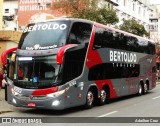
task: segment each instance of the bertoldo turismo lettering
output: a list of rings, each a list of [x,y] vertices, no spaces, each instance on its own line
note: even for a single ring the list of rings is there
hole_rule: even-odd
[[[38,24],[26,27],[23,32],[24,33],[34,31],[47,30],[58,30],[56,29],[64,30],[68,27],[67,26],[66,24],[55,24],[49,23],[51,24]]]
[[[136,63],[137,59],[137,57],[135,53],[126,52],[118,51],[114,51],[110,50],[110,61],[117,62],[133,63]]]

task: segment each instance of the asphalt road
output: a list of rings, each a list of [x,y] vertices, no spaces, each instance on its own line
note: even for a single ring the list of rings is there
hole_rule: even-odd
[[[121,119],[127,122],[130,118],[125,118],[128,117],[136,117],[138,120],[140,116],[144,118],[148,116],[150,121],[153,117],[160,117],[160,85],[157,85],[157,87],[149,92],[148,94],[140,96],[136,96],[136,95],[111,100],[110,104],[107,104],[103,106],[96,106],[91,109],[87,110],[82,107],[71,108],[66,110],[60,111],[48,110],[34,109],[18,108],[11,106],[11,107],[13,111],[14,112],[0,115],[0,117],[70,117],[69,120],[75,119],[77,119],[73,117],[94,117],[95,122],[98,122],[101,118],[102,117],[125,117]],[[125,124],[127,123],[111,123],[107,124],[107,126],[114,125],[132,126],[137,126],[141,125],[148,126],[159,126],[160,124],[160,118],[158,119],[159,123],[145,123],[144,124],[145,120],[141,120],[144,122],[140,124],[138,123]],[[53,125],[53,124],[57,125],[66,126],[71,126],[76,124],[73,123],[63,123],[59,124],[55,123],[49,123],[45,125]],[[80,125],[88,125],[86,126],[90,125],[86,123],[77,123],[80,122],[84,122],[88,119],[91,119],[89,118],[80,118],[82,119],[77,122],[76,126]],[[92,123],[93,126],[102,125],[106,126],[106,124],[104,123]],[[31,124],[35,126],[37,126],[44,125],[46,124]],[[120,118],[110,118],[116,121]],[[6,126],[7,124],[1,124]],[[24,124],[23,123],[24,126],[28,124]],[[8,124],[8,125],[12,125],[13,124]],[[76,123],[76,121],[72,121],[74,122]],[[22,124],[18,124],[18,125],[22,125]],[[59,118],[62,119],[64,118]]]

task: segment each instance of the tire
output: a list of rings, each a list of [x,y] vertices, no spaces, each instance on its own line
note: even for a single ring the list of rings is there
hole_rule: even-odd
[[[87,108],[88,109],[93,107],[94,100],[95,98],[93,90],[90,89],[87,93],[86,97],[86,101],[85,108]]]
[[[143,91],[143,87],[141,83],[140,82],[138,89],[138,96],[141,96]]]
[[[102,88],[101,92],[100,93],[100,97],[98,101],[98,102],[99,105],[103,105],[107,103],[109,103],[110,95],[109,97],[109,92],[106,88]]]

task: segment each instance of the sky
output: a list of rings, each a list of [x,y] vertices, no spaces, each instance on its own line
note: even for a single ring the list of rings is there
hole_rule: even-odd
[[[150,4],[160,4],[160,0],[150,0]]]

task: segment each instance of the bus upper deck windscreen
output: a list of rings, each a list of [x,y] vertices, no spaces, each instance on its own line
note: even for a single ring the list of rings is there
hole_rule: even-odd
[[[29,24],[24,30],[21,38],[20,41],[18,48],[24,50],[44,50],[53,49],[64,45],[65,43],[66,45],[67,34],[69,29],[70,23],[70,21],[61,21],[55,20],[57,21],[44,22],[32,24]]]

